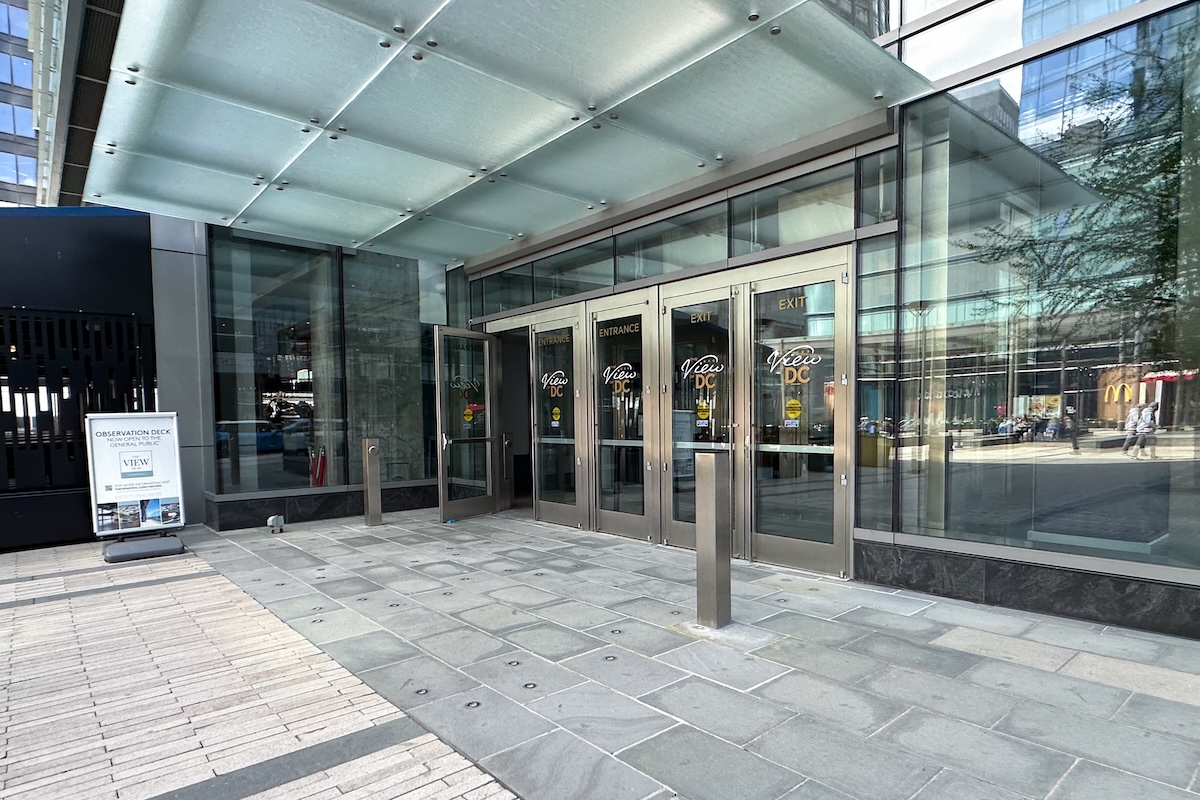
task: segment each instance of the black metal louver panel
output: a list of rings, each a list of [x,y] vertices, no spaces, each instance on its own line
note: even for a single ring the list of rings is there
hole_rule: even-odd
[[[88,412],[128,412],[144,410],[139,367],[138,328],[136,317],[6,309],[0,311],[0,432],[4,445],[4,456],[0,463],[0,493],[46,489],[86,488],[88,484],[83,421]]]

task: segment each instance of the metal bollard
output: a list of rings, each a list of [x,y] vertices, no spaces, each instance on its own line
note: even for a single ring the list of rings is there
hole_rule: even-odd
[[[363,438],[362,443],[365,523],[367,527],[382,525],[381,475],[379,442],[377,438]]]
[[[695,457],[696,496],[697,622],[711,628],[719,628],[731,623],[730,553],[732,525],[730,502],[731,493],[730,472],[730,456],[728,451],[698,452]]]

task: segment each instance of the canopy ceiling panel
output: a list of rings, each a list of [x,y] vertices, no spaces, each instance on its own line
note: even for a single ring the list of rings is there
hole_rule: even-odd
[[[290,185],[336,196],[352,198],[404,212],[410,209],[422,209],[470,184],[472,180],[462,168],[405,151],[366,141],[345,133],[322,135],[280,175],[280,180],[287,180]],[[338,135],[335,141],[329,135]]]
[[[304,133],[290,120],[193,92],[157,83],[141,78],[134,86],[121,81],[110,87],[105,106],[105,117],[95,140],[107,149],[109,143],[119,144],[120,151],[145,154],[242,176],[273,175],[282,169],[304,150],[319,133]]]
[[[346,246],[357,246],[390,227],[397,215],[391,210],[352,200],[311,192],[300,188],[276,186],[261,193],[246,210],[237,227],[246,227],[265,232],[302,239],[310,239]]]
[[[371,243],[372,249],[384,252],[408,254],[412,257],[428,259],[445,263],[452,263],[463,260],[474,254],[490,252],[510,243],[507,234],[477,229],[429,217],[423,217],[406,222],[376,237]]]
[[[682,66],[703,58],[752,29],[751,13],[764,20],[798,4],[798,0],[558,0],[552,3],[481,0],[456,0],[433,19],[420,39],[437,41],[440,48],[476,68],[581,109],[591,106],[604,109],[672,75]]]
[[[443,56],[440,47],[437,52],[423,54],[420,63],[409,58],[395,59],[338,117],[335,124],[358,136],[461,166],[465,171],[502,165],[574,127],[571,108],[460,65]]]
[[[621,126],[672,143],[688,146],[705,155],[735,159],[753,155],[919,94],[926,82],[911,71],[893,69],[895,58],[879,47],[860,47],[862,36],[819,2],[807,2],[780,17],[770,28],[755,30],[733,47],[729,46],[614,108]],[[787,80],[746,80],[747,75],[798,76]]]
[[[488,254],[520,235],[531,237],[587,218],[884,106],[897,104],[928,88],[928,83],[814,0],[557,0],[553,4],[511,0],[126,0],[84,199],[264,232],[450,263]]]
[[[568,223],[587,211],[588,203],[538,188],[521,184],[502,177],[495,177],[479,182],[438,206],[437,215],[440,219],[486,230],[492,230],[515,236],[529,231],[554,227]]]

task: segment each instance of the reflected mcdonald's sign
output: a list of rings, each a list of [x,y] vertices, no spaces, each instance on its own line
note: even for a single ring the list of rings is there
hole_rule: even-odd
[[[1132,385],[1128,383],[1119,383],[1106,386],[1104,392],[1104,402],[1132,402],[1134,394]]]

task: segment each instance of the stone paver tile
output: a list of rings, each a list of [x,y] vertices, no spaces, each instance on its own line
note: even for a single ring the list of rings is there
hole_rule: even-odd
[[[858,683],[859,687],[913,706],[919,706],[947,716],[988,727],[992,726],[1012,710],[1018,701],[1015,697],[947,677],[897,667],[866,678]]]
[[[530,608],[557,602],[561,602],[563,598],[559,595],[544,591],[540,589],[522,585],[514,587],[498,589],[488,592],[488,596],[505,604],[525,608]]]
[[[1050,791],[1076,760],[1072,756],[963,722],[943,717],[918,709],[913,709],[872,738],[877,742],[890,742],[938,763],[977,778],[1035,797],[1041,797]]]
[[[880,633],[874,633],[843,646],[845,650],[862,654],[893,665],[954,678],[981,661],[980,657],[950,649],[945,649],[934,644],[923,644]]]
[[[907,800],[937,773],[938,767],[912,755],[804,717],[796,717],[771,730],[748,745],[748,749],[853,797],[872,800]]]
[[[868,630],[844,623],[840,623],[793,612],[786,611],[755,623],[757,626],[783,633],[803,641],[832,646],[839,646],[866,635]]]
[[[682,724],[617,754],[619,758],[666,785],[680,796],[693,800],[728,800],[732,798],[755,798],[778,797],[803,781],[802,776],[746,750]]]
[[[1131,696],[1128,691],[1033,668],[997,661],[985,661],[967,672],[958,679],[1008,694],[1029,699],[1068,710],[1108,718]]]
[[[810,779],[795,789],[783,796],[780,800],[854,800],[850,796],[829,787],[815,780]]]
[[[454,614],[455,617],[473,626],[492,633],[503,633],[541,622],[539,618],[527,612],[496,602],[487,605],[473,608]]]
[[[311,615],[290,620],[288,624],[310,641],[316,644],[322,644],[381,629],[379,625],[351,611],[343,609],[329,612],[317,612]]]
[[[563,661],[562,665],[573,671],[630,696],[636,697],[684,678],[688,673],[639,654],[611,645]]]
[[[921,611],[917,616],[955,627],[964,627],[1007,636],[1018,636],[1036,624],[1034,619],[1006,612],[1002,609],[991,609],[950,601],[941,601]]]
[[[403,660],[417,654],[417,649],[393,633],[386,631],[374,631],[367,633],[327,643],[322,648],[343,666],[354,673]]]
[[[481,765],[515,791],[522,800],[640,800],[659,788],[659,784],[599,749],[564,731],[556,731],[483,760]]]
[[[1046,800],[1098,800],[1102,798],[1148,800],[1195,800],[1195,794],[1087,761],[1080,761],[1066,776]]]
[[[1061,669],[1060,673],[1078,678],[1160,697],[1166,699],[1200,706],[1200,676],[1155,666],[1140,664],[1090,653],[1079,653]]]
[[[578,674],[527,652],[518,650],[499,657],[476,663],[464,668],[463,672],[512,699],[524,704],[574,685],[584,682],[584,678]]]
[[[1186,743],[1137,728],[1068,712],[1053,707],[1027,701],[1018,706],[994,729],[1031,741],[1155,780],[1185,788],[1189,785],[1200,758],[1200,746]]]
[[[921,642],[927,642],[950,630],[952,626],[931,620],[922,615],[904,615],[863,607],[859,607],[836,617],[833,622],[845,622]]]
[[[695,640],[678,632],[638,620],[625,618],[586,629],[585,633],[647,656],[654,656],[687,645]]]
[[[935,778],[915,795],[911,800],[1026,800],[1025,796],[1004,788],[949,770],[943,769]]]
[[[753,694],[791,710],[864,735],[876,731],[908,709],[908,703],[900,702],[831,680],[802,672],[792,672],[772,682],[753,690]]]
[[[434,659],[426,656],[417,656],[399,663],[365,671],[358,676],[382,696],[404,711],[479,686],[478,682]]]
[[[642,701],[677,717],[700,729],[742,746],[795,714],[781,706],[697,677],[690,677],[643,696]]]
[[[1112,717],[1114,721],[1163,733],[1200,744],[1200,709],[1194,705],[1181,703],[1135,692],[1129,699]]]
[[[452,666],[459,667],[499,655],[515,649],[510,643],[484,632],[464,627],[414,640],[415,645]]]
[[[540,607],[533,611],[536,615],[545,618],[576,630],[580,630],[620,619],[621,615],[612,612],[606,609],[572,600]]]
[[[1056,671],[1076,655],[1076,651],[1015,637],[986,632],[963,627],[958,627],[932,640],[929,644],[1050,671]]]
[[[658,656],[658,660],[737,689],[747,690],[789,671],[785,666],[706,641],[699,641]]]
[[[1151,641],[1098,630],[1087,627],[1050,622],[1040,622],[1022,634],[1023,638],[1072,649],[1147,664],[1156,664],[1166,652],[1162,645]]]
[[[614,753],[675,725],[676,720],[607,687],[596,683],[588,682],[536,700],[529,704],[529,708],[610,753]]]
[[[411,710],[412,717],[474,761],[512,747],[555,729],[552,723],[492,690],[484,686]]]

